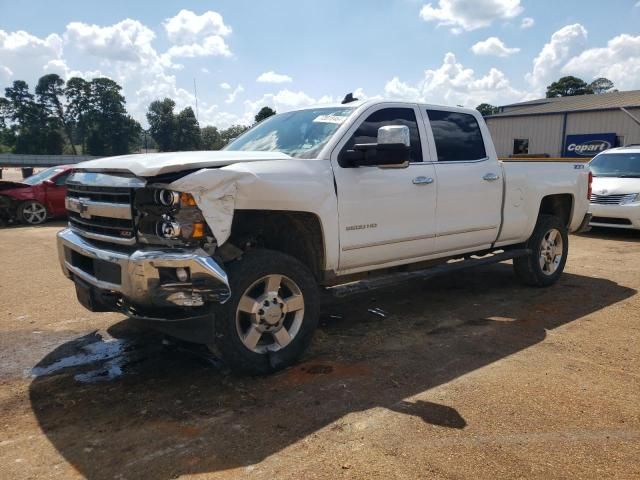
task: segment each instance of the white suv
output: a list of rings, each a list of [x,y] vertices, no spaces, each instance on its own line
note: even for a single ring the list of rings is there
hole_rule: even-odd
[[[589,164],[593,177],[593,188],[590,200],[590,211],[593,216],[589,225],[633,229],[640,229],[640,145],[630,146],[610,149],[597,155]]]

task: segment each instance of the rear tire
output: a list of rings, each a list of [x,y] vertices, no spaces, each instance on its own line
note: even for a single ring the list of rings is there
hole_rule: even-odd
[[[540,215],[533,232],[524,247],[531,250],[531,254],[514,259],[513,263],[516,276],[525,285],[541,287],[546,287],[555,284],[563,272],[566,263],[568,252],[568,229],[558,217],[550,215]]]
[[[309,346],[318,323],[319,311],[319,291],[314,277],[308,268],[293,257],[271,250],[256,250],[244,254],[242,258],[229,264],[227,269],[232,295],[226,303],[214,306],[215,324],[215,345],[209,345],[213,351],[216,346],[225,363],[236,372],[244,374],[261,375],[273,372],[291,365],[297,361]]]

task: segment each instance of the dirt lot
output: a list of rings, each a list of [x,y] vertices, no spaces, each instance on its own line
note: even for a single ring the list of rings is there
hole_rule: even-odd
[[[0,478],[202,478],[640,478],[640,234],[599,231],[571,239],[570,261],[561,283],[551,289],[529,289],[515,284],[510,265],[502,264],[328,304],[314,344],[301,365],[267,378],[235,378],[200,349],[169,341],[116,314],[91,314],[77,304],[71,283],[60,275],[53,238],[61,223],[40,227],[0,229]],[[374,307],[386,312],[385,317],[369,312]]]

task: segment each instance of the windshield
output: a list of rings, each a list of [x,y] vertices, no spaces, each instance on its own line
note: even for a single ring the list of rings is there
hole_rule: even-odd
[[[22,183],[30,185],[34,185],[39,184],[46,180],[65,170],[59,167],[51,167],[23,180]]]
[[[224,150],[235,151],[272,151],[281,152],[297,158],[315,158],[334,133],[353,111],[353,107],[336,107],[334,108],[320,108],[284,113],[273,116],[258,124],[227,146]]]
[[[595,157],[589,164],[591,170],[594,176],[599,177],[615,177],[640,178],[640,153],[603,153]]]

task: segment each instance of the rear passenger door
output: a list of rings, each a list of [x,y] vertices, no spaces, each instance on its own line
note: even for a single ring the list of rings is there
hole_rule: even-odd
[[[465,249],[489,247],[497,237],[501,219],[502,187],[502,171],[496,157],[487,153],[481,127],[475,116],[468,113],[428,108],[426,113],[433,137],[437,158],[435,164],[437,183],[437,206],[436,213],[437,233],[435,249],[439,252],[445,252]],[[484,135],[489,139],[487,130]]]

